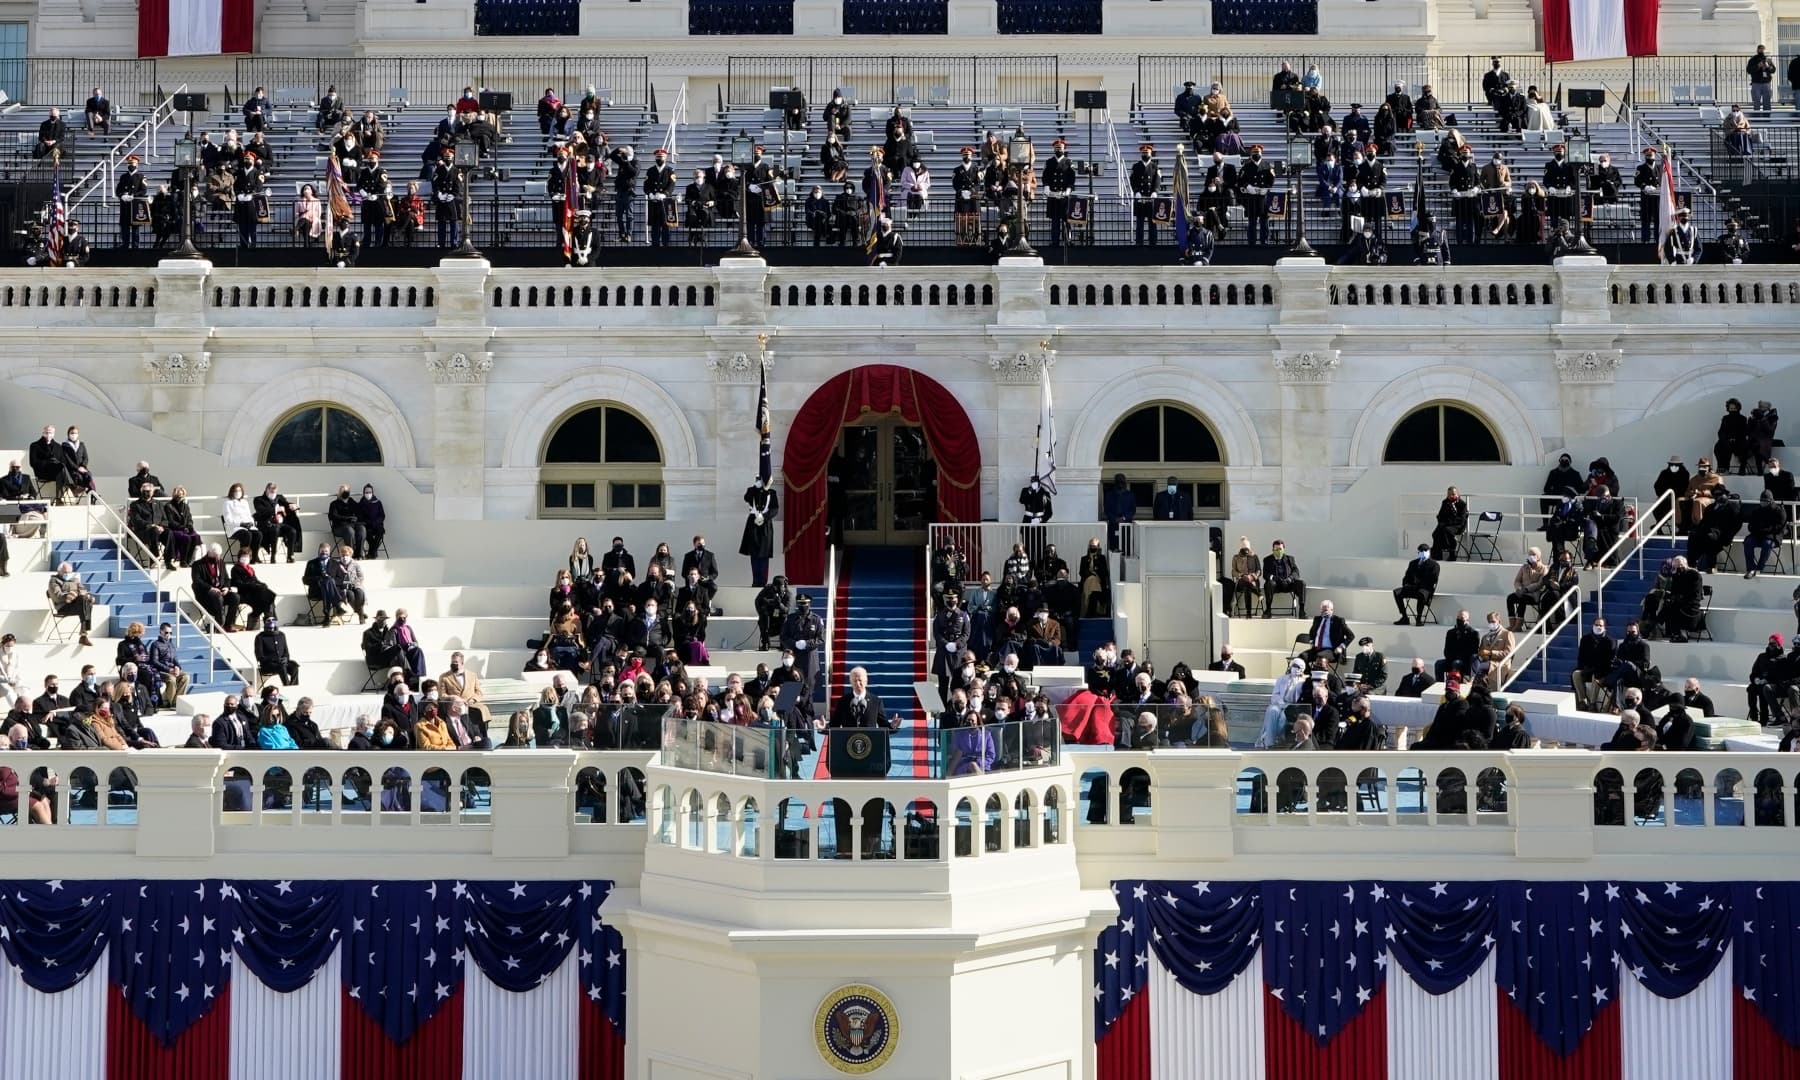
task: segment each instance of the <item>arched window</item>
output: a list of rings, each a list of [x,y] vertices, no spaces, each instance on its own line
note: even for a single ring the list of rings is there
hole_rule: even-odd
[[[1202,418],[1183,405],[1172,402],[1155,402],[1136,408],[1117,423],[1107,437],[1102,454],[1102,499],[1115,474],[1123,472],[1139,503],[1141,518],[1148,519],[1155,494],[1164,490],[1169,476],[1175,476],[1178,488],[1190,497],[1196,517],[1221,516],[1226,506],[1225,465],[1216,434]]]
[[[274,425],[264,445],[261,462],[266,465],[380,465],[383,459],[380,445],[370,428],[359,416],[337,406],[314,402],[295,409]]]
[[[1383,463],[1470,464],[1505,464],[1505,458],[1498,439],[1488,422],[1478,414],[1462,406],[1446,402],[1433,402],[1415,410],[1400,421],[1389,436],[1383,455]]]
[[[653,431],[639,416],[623,407],[612,403],[586,404],[564,416],[554,427],[542,453],[539,510],[541,518],[662,518],[664,511],[662,475],[663,453]]]

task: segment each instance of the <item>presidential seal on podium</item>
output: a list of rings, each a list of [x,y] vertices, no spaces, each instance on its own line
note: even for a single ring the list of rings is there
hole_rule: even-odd
[[[815,1040],[821,1057],[839,1072],[854,1075],[868,1074],[878,1069],[888,1061],[896,1048],[900,1030],[897,1014],[891,1001],[877,989],[866,985],[853,984],[838,988],[826,996],[817,1010],[814,1025]]]

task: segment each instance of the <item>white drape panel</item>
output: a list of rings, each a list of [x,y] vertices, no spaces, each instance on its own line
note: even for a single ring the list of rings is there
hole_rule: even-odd
[[[1264,1075],[1263,979],[1260,960],[1252,963],[1218,994],[1202,996],[1183,988],[1151,950],[1149,979],[1152,1080],[1253,1080]]]
[[[530,1077],[534,1080],[572,1080],[576,1076],[579,1047],[579,959],[573,951],[546,981],[525,993],[512,993],[492,983],[472,960],[466,961],[463,994],[463,1076],[468,1080],[487,1080],[502,1076]]]
[[[1563,0],[1568,4],[1570,17],[1570,32],[1575,61],[1627,57],[1624,15],[1624,0]]]
[[[1412,979],[1390,955],[1384,994],[1388,1041],[1389,1080],[1437,1080],[1446,1076],[1465,1080],[1494,1080],[1498,1075],[1498,1008],[1494,955],[1491,951],[1483,966],[1457,988],[1443,995],[1432,995]]]
[[[341,950],[336,950],[307,985],[290,994],[279,993],[260,981],[241,963],[234,965],[230,985],[230,1074],[233,1080],[338,1080],[341,1064]]]
[[[1732,959],[1729,949],[1711,975],[1688,995],[1674,1000],[1658,997],[1623,969],[1620,974],[1620,1014],[1623,1076],[1631,1080],[1694,1080],[1699,1077],[1730,1077],[1733,1073]]]
[[[169,0],[168,56],[195,55],[219,55],[222,44],[222,0]]]
[[[93,969],[79,983],[60,993],[44,994],[28,986],[14,965],[0,959],[0,1013],[5,1025],[0,1026],[0,1075],[11,1077],[36,1077],[48,1080],[105,1080],[105,1023],[108,962],[104,953]]]

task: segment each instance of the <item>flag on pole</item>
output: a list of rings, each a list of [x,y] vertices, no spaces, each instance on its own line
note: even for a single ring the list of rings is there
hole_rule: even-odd
[[[1190,225],[1188,214],[1188,206],[1190,194],[1190,177],[1184,147],[1177,145],[1173,184],[1174,208],[1174,232],[1175,244],[1179,251],[1185,252],[1187,244]]]
[[[1115,881],[1119,920],[1099,937],[1092,990],[1099,1080],[1345,1077],[1579,1080],[1747,1080],[1800,1074],[1800,1015],[1791,1006],[1800,972],[1800,939],[1791,930],[1800,911],[1800,887],[1787,883],[1547,881],[1532,882],[1218,881]]]
[[[1658,51],[1659,0],[1545,0],[1542,11],[1545,58],[1552,63],[1656,55]]]
[[[1418,228],[1421,216],[1426,207],[1425,200],[1425,191],[1423,183],[1423,170],[1422,168],[1415,173],[1415,181],[1413,190],[1411,228],[1415,230]]]
[[[572,232],[580,191],[574,157],[571,153],[565,159],[563,166],[563,202],[561,218],[561,228],[562,250],[566,262],[571,258],[573,248]]]
[[[772,477],[772,427],[766,380],[766,369],[759,356],[759,392],[755,422],[759,449],[758,478],[766,487]]]
[[[64,254],[68,221],[66,197],[61,180],[61,154],[59,150],[54,156],[51,209],[46,234],[46,248],[49,266],[63,266]]]
[[[222,54],[253,52],[256,17],[254,0],[141,0],[138,4],[138,57],[143,58],[182,56],[214,56]]]
[[[1658,232],[1655,238],[1658,254],[1659,262],[1668,262],[1668,257],[1663,244],[1672,226],[1676,209],[1672,162],[1668,145],[1663,143],[1662,177],[1660,187],[1658,210]]]
[[[347,186],[338,157],[334,153],[326,155],[326,182],[329,213],[324,236],[324,247],[328,256],[333,253],[335,225],[340,221],[348,222],[352,216]]]
[[[1055,461],[1056,439],[1051,386],[1048,363],[1040,367],[1041,396],[1040,403],[1040,414],[1036,431],[1033,470],[1045,490],[1052,494],[1058,493],[1055,481],[1056,465]]]
[[[519,1077],[613,1080],[623,1077],[625,948],[599,912],[610,882],[302,881],[300,880],[23,881],[0,884],[0,1009],[32,1033],[9,1041],[6,1076],[129,1077],[133,1080],[228,1080],[250,1076],[356,1080]]]

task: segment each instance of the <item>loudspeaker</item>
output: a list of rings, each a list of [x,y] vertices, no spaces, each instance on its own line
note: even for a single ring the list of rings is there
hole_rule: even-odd
[[[479,104],[482,110],[488,112],[503,113],[510,112],[512,108],[512,94],[505,92],[495,92],[483,90],[479,95]]]
[[[1078,90],[1073,92],[1073,109],[1105,109],[1107,105],[1107,92],[1103,90]]]
[[[201,93],[184,93],[173,94],[173,111],[182,112],[209,112],[208,95]]]
[[[789,109],[802,107],[804,96],[801,92],[790,90],[771,90],[768,95],[768,108],[777,111],[785,111]]]
[[[1571,88],[1567,90],[1568,100],[1568,107],[1572,109],[1581,108],[1604,108],[1606,104],[1606,91],[1602,89],[1579,89]]]
[[[1270,100],[1270,107],[1284,113],[1305,111],[1306,107],[1306,100],[1304,91],[1289,89],[1271,91]]]

